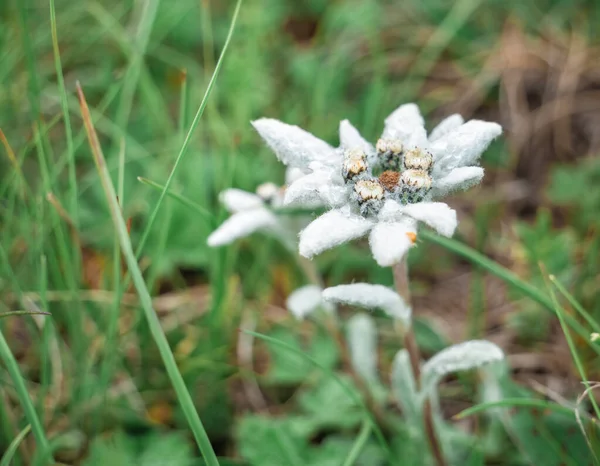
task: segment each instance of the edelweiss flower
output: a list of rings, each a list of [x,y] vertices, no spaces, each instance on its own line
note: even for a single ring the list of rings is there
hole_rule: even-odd
[[[277,236],[287,244],[293,241],[299,228],[294,229],[286,220],[272,212],[273,208],[282,207],[285,188],[277,186],[273,183],[265,183],[258,186],[255,193],[233,188],[221,192],[220,199],[226,209],[233,214],[209,236],[207,242],[208,246],[215,247],[229,244],[237,239],[247,236],[259,230],[268,232]],[[286,183],[292,183],[304,174],[296,168],[288,168],[286,175]]]
[[[428,137],[418,107],[412,103],[400,107],[385,120],[385,127],[381,138],[373,148],[347,120],[340,123],[340,148],[336,149],[299,128],[273,120],[264,119],[254,122],[255,127],[282,162],[302,168],[307,174],[290,185],[285,194],[284,204],[316,202],[327,205],[332,209],[312,222],[300,235],[300,254],[309,258],[327,249],[370,233],[370,244],[373,255],[380,266],[390,266],[400,261],[416,240],[417,221],[426,223],[444,236],[452,236],[457,225],[456,212],[443,203],[432,201],[453,191],[470,187],[480,182],[483,176],[483,169],[475,165],[482,153],[493,139],[501,134],[501,127],[495,123],[473,120],[466,123],[459,115],[452,115],[441,122]]]

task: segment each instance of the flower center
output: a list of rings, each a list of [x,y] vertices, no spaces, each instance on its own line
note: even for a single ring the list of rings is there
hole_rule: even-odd
[[[388,170],[379,175],[379,180],[386,190],[390,191],[394,191],[394,189],[398,187],[398,183],[400,179],[400,173],[395,171]]]

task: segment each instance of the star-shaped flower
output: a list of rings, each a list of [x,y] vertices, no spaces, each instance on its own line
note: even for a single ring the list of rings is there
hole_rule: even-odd
[[[207,243],[211,248],[229,244],[238,239],[249,235],[257,231],[265,231],[280,238],[287,245],[292,245],[299,228],[273,212],[273,209],[283,206],[285,188],[272,183],[265,183],[258,186],[255,193],[249,192],[235,188],[227,189],[220,193],[220,200],[232,215],[224,222],[208,237]],[[286,183],[292,183],[305,173],[295,168],[288,168],[286,174]]]
[[[336,149],[300,128],[269,119],[260,119],[253,124],[281,161],[299,167],[308,173],[290,185],[285,196],[284,204],[320,202],[332,209],[315,220],[300,234],[300,254],[309,258],[325,250],[370,233],[370,245],[374,257],[380,266],[390,266],[400,261],[416,239],[417,222],[426,223],[444,236],[452,236],[457,225],[456,212],[445,204],[433,200],[456,190],[465,189],[479,183],[483,176],[483,169],[476,165],[482,153],[493,139],[501,134],[501,127],[495,123],[473,120],[466,122],[458,115],[453,115],[442,121],[428,137],[418,108],[414,103],[401,106],[386,119],[382,136],[374,147],[346,120],[340,124],[340,148]]]

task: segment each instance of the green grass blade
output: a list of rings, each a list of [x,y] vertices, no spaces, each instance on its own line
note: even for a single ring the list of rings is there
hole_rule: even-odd
[[[195,211],[203,217],[208,220],[212,220],[213,216],[208,210],[184,196],[173,192],[169,190],[166,191],[168,195],[182,204],[190,208]],[[165,190],[165,186],[143,177],[137,177],[138,181],[151,187],[161,191]]]
[[[186,386],[159,320],[153,308],[151,297],[138,264],[132,247],[127,229],[106,164],[97,135],[95,131],[84,95],[79,85],[78,90],[83,120],[85,124],[89,141],[100,178],[109,206],[110,211],[119,240],[120,245],[133,281],[139,296],[141,306],[147,321],[150,331],[158,349],[185,416],[190,426],[202,454],[208,466],[219,466],[218,460]]]
[[[343,463],[343,466],[352,466],[357,460],[361,452],[369,438],[371,433],[372,425],[371,423],[365,420],[362,426],[358,436],[355,441],[351,449]]]
[[[572,294],[570,294],[564,286],[558,280],[555,276],[551,275],[549,279],[552,283],[563,296],[569,303],[585,320],[595,332],[600,333],[600,325],[583,307],[575,298]]]
[[[559,321],[573,359],[582,381],[588,391],[592,389],[588,379],[586,372],[568,327],[567,328],[564,310],[559,304],[551,284],[547,281],[554,281],[554,276],[549,274],[546,284],[554,305],[554,308]],[[597,418],[600,419],[600,410],[594,396],[590,396],[589,399],[590,399]]]
[[[198,125],[203,114],[221,68],[235,28],[241,5],[243,0],[238,0],[236,5],[227,36],[222,51],[203,98],[186,135],[185,139],[177,156],[175,162],[157,202],[150,216],[147,224],[141,236],[136,252],[136,257],[140,257],[142,251],[148,238],[153,225],[156,220],[159,210],[165,198],[179,166],[187,151],[193,134]]]
[[[2,312],[0,314],[0,318],[8,317],[13,316],[37,315],[52,315],[48,312],[42,311],[34,311],[20,310],[16,310],[18,311],[14,311]]]
[[[65,129],[67,148],[68,172],[70,196],[70,215],[76,228],[79,226],[77,183],[75,164],[73,136],[68,105],[68,98],[65,85],[60,53],[56,23],[55,0],[49,0],[51,30],[52,42],[55,66],[58,85],[60,93],[60,99]],[[78,256],[76,251],[75,257]]]
[[[10,444],[6,450],[0,461],[0,466],[10,466],[13,458],[19,446],[31,429],[31,425],[27,425],[17,436]]]
[[[556,310],[551,298],[546,295],[537,288],[522,280],[511,271],[468,246],[453,239],[440,236],[428,230],[422,229],[419,233],[420,237],[439,245],[465,258],[496,276],[538,303],[551,312],[556,313]],[[567,315],[565,318],[570,327],[586,340],[589,338],[589,332],[575,319],[571,316]],[[600,355],[600,348],[592,345],[593,350]]]
[[[25,382],[21,374],[17,363],[1,330],[0,331],[0,355],[14,384],[18,396],[26,417],[32,429],[37,445],[40,450],[40,458],[49,463],[53,460],[48,441],[44,430],[34,406],[33,402],[29,395]]]
[[[545,410],[549,410],[564,414],[568,414],[574,416],[574,408],[564,406],[548,401],[544,400],[520,398],[508,398],[498,401],[479,404],[466,409],[453,416],[453,418],[459,420],[495,408],[504,408],[521,407]]]
[[[149,42],[150,35],[158,10],[160,0],[149,0],[147,1],[138,3],[142,10],[137,28],[135,42],[134,53],[125,74],[124,81],[124,85],[121,93],[121,97],[117,111],[116,122],[117,126],[126,132],[126,129],[130,114],[143,63],[143,58]]]
[[[113,372],[117,350],[118,323],[120,314],[122,293],[121,250],[117,231],[115,232],[113,250],[113,285],[114,293],[113,304],[106,329],[105,342],[105,353],[101,367],[99,384],[101,393],[108,394],[108,387],[110,383],[110,379]],[[119,163],[117,187],[117,198],[122,210],[122,206],[124,201],[124,183],[125,161],[125,144],[122,139],[119,155]]]

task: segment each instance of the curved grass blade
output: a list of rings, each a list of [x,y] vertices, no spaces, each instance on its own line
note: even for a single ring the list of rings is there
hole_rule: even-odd
[[[194,405],[191,395],[187,389],[157,315],[152,307],[152,299],[148,290],[133,250],[126,224],[121,211],[113,184],[111,180],[97,135],[95,131],[83,92],[78,83],[77,88],[83,118],[96,165],[107,200],[119,242],[135,287],[139,295],[140,303],[148,324],[152,336],[157,346],[167,372],[185,416],[193,433],[199,448],[208,466],[218,466],[219,463],[208,436]]]
[[[10,444],[6,450],[0,461],[0,466],[10,466],[12,459],[16,453],[17,449],[26,436],[31,430],[31,425],[27,425],[17,436]]]
[[[587,390],[590,390],[591,386],[585,369],[574,342],[571,334],[566,324],[566,313],[563,308],[559,304],[551,284],[548,282],[555,280],[555,276],[544,274],[547,278],[546,285],[551,296],[557,316],[566,340],[574,362],[581,379]],[[600,409],[594,397],[589,397],[597,417],[600,419]]]
[[[25,413],[25,416],[32,427],[33,434],[37,445],[40,450],[40,458],[47,462],[44,464],[50,464],[53,460],[48,441],[44,430],[34,406],[33,402],[29,395],[25,381],[20,372],[17,362],[12,353],[2,332],[0,330],[0,357],[2,358],[12,380],[20,402]]]
[[[37,445],[40,450],[40,458],[50,463],[54,460],[53,459],[44,428],[36,411],[32,400],[29,395],[25,381],[21,373],[17,362],[1,330],[0,331],[0,357],[3,361],[12,380],[18,397],[28,421],[31,426]],[[21,296],[22,294],[15,277],[11,270],[6,252],[0,242],[0,264],[4,264],[10,276],[14,280],[16,289]]]
[[[370,436],[372,427],[372,423],[365,420],[361,428],[360,432],[346,458],[343,463],[343,466],[352,466],[357,460],[361,452],[364,447]]]
[[[225,55],[231,41],[241,6],[243,0],[238,0],[234,12],[228,33],[222,50],[216,66],[199,107],[194,117],[169,175],[166,181],[158,200],[155,205],[140,239],[136,252],[136,258],[140,256],[143,249],[148,238],[153,225],[157,218],[161,206],[167,194],[178,168],[186,153],[190,143],[193,134],[198,125],[206,107],[221,68],[223,64]]]
[[[562,414],[574,415],[573,408],[564,406],[544,400],[520,398],[506,398],[504,400],[479,404],[466,409],[453,416],[454,419],[460,420],[478,413],[497,408],[504,408],[521,407],[555,411]]]

